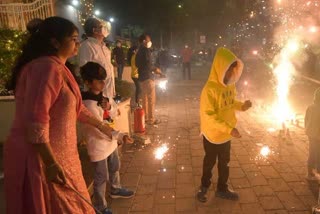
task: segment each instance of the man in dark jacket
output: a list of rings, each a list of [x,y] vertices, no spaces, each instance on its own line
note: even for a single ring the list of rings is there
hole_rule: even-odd
[[[116,47],[113,50],[113,56],[115,64],[115,65],[117,68],[117,75],[119,80],[122,80],[122,76],[125,63],[125,58],[124,53],[122,47],[121,41],[118,40],[116,43]]]
[[[139,37],[140,46],[137,53],[136,58],[136,65],[138,69],[139,78],[138,79],[140,86],[141,91],[142,105],[145,112],[145,119],[148,124],[156,124],[160,123],[160,120],[155,119],[154,115],[155,109],[155,98],[156,100],[155,89],[154,74],[161,74],[161,69],[157,68],[152,65],[151,51],[150,49],[152,45],[151,39],[149,35],[144,34]]]

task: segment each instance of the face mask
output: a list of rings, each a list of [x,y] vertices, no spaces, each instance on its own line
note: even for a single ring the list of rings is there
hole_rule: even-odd
[[[101,32],[105,39],[109,34],[109,33],[106,27],[102,27]]]
[[[148,42],[147,43],[147,48],[151,48],[152,44],[152,42],[150,41]]]

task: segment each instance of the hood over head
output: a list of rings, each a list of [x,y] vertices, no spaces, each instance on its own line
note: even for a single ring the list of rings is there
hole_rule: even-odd
[[[227,86],[224,84],[223,80],[228,69],[234,62],[237,62],[237,65],[230,80],[228,85],[234,84],[240,79],[243,69],[243,62],[234,55],[229,49],[225,48],[218,48],[215,55],[211,69],[208,81],[212,81],[217,83],[223,86]]]

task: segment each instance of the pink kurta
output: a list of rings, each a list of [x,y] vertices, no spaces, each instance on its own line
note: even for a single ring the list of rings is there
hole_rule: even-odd
[[[15,97],[16,103],[16,111],[12,129],[7,142],[5,144],[4,155],[5,191],[7,214],[57,214],[94,213],[94,210],[88,205],[77,195],[65,186],[58,185],[47,181],[44,175],[44,167],[39,155],[34,150],[31,144],[36,143],[49,143],[57,161],[62,167],[65,173],[68,184],[79,192],[90,201],[89,195],[83,178],[82,171],[77,148],[76,129],[76,122],[77,118],[85,122],[89,115],[88,111],[82,106],[80,91],[71,73],[57,57],[42,57],[32,61],[25,66],[22,71],[17,85]]]

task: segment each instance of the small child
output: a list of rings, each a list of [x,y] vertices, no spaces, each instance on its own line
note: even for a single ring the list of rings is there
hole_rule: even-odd
[[[305,118],[305,130],[309,140],[309,147],[308,168],[308,172],[307,179],[310,180],[317,180],[317,174],[320,173],[320,88],[319,88],[315,91],[314,96],[314,103],[307,108]],[[317,171],[315,174],[314,169]]]
[[[236,89],[235,84],[239,79],[242,73],[243,63],[229,50],[225,48],[219,48],[216,53],[208,80],[202,91],[200,101],[200,111],[201,133],[203,136],[203,144],[205,152],[203,163],[203,172],[201,180],[201,185],[197,197],[198,200],[203,203],[207,201],[207,192],[211,184],[212,170],[218,158],[218,180],[217,189],[215,195],[222,198],[232,200],[237,200],[239,196],[237,193],[229,189],[227,183],[229,175],[229,169],[228,165],[230,160],[231,141],[233,137],[240,138],[241,136],[236,126],[237,121],[235,113],[236,110],[246,111],[251,107],[252,103],[248,100],[243,103],[237,100],[236,99]]]
[[[134,194],[134,192],[121,187],[119,170],[120,168],[120,162],[118,152],[118,141],[122,141],[125,143],[132,143],[131,137],[130,139],[128,135],[115,131],[112,132],[112,139],[111,139],[102,133],[96,128],[89,125],[83,125],[82,128],[85,139],[87,143],[87,148],[90,159],[94,166],[94,181],[93,186],[94,190],[93,201],[95,207],[105,214],[109,214],[113,213],[107,208],[107,202],[105,198],[107,180],[109,181],[111,186],[111,192],[110,194],[111,198],[131,198]],[[103,121],[104,110],[101,105],[103,105],[103,99],[102,92],[105,85],[106,71],[99,63],[89,62],[81,67],[81,76],[88,89],[88,91],[82,93],[83,103],[96,118]],[[105,102],[103,106],[108,108],[108,106]]]

